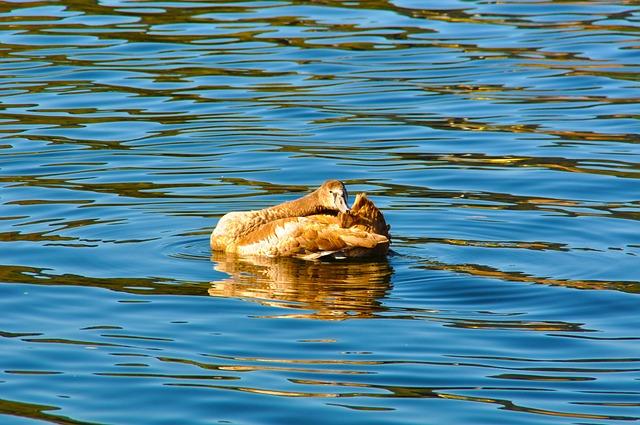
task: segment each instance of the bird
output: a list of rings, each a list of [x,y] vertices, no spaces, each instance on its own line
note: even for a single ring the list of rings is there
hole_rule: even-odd
[[[220,219],[210,236],[210,246],[213,251],[220,251],[243,256],[289,257],[312,260],[384,257],[389,251],[390,239],[389,228],[382,213],[364,193],[358,193],[351,208],[348,205],[348,193],[343,183],[338,180],[327,180],[316,190],[300,198],[260,210],[229,212]]]

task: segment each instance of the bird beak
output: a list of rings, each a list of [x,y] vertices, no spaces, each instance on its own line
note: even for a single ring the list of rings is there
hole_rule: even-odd
[[[341,196],[336,195],[338,194],[334,194],[334,200],[336,208],[338,211],[344,213],[349,211],[349,208],[347,198],[348,195],[345,193]]]

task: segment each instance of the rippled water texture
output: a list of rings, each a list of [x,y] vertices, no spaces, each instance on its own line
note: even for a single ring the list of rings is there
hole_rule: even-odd
[[[640,147],[640,5],[635,1],[484,1],[386,0],[246,1],[25,0],[0,2],[0,423],[210,424],[612,424],[640,421]],[[382,209],[392,227],[394,255],[384,262],[326,264],[210,256],[207,234],[227,211],[261,208],[300,196],[330,177],[344,180],[351,194],[365,190]]]

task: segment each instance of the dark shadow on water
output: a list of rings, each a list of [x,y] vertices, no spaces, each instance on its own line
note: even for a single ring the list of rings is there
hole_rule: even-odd
[[[325,319],[370,318],[385,309],[380,300],[390,291],[393,270],[387,261],[367,262],[310,262],[285,258],[241,258],[220,253],[214,253],[211,260],[215,262],[215,270],[230,274],[228,279],[213,282],[209,292],[211,296],[240,298],[280,308],[293,308],[311,311],[293,313],[285,317],[297,317]]]
[[[41,421],[65,425],[78,425],[89,424],[92,423],[73,419],[65,416],[59,416],[48,412],[61,410],[57,407],[37,404],[8,400],[0,399],[0,414],[13,417],[30,419],[36,421]]]

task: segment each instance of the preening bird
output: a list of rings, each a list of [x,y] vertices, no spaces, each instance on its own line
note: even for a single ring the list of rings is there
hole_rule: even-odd
[[[233,212],[225,214],[219,221],[211,235],[210,241],[211,249],[246,256],[291,257],[312,260],[324,258],[352,258],[379,257],[387,254],[390,242],[389,229],[381,212],[363,192],[357,195],[352,208],[348,207],[348,193],[342,182],[335,180],[328,180],[314,191],[298,199],[260,210]]]

